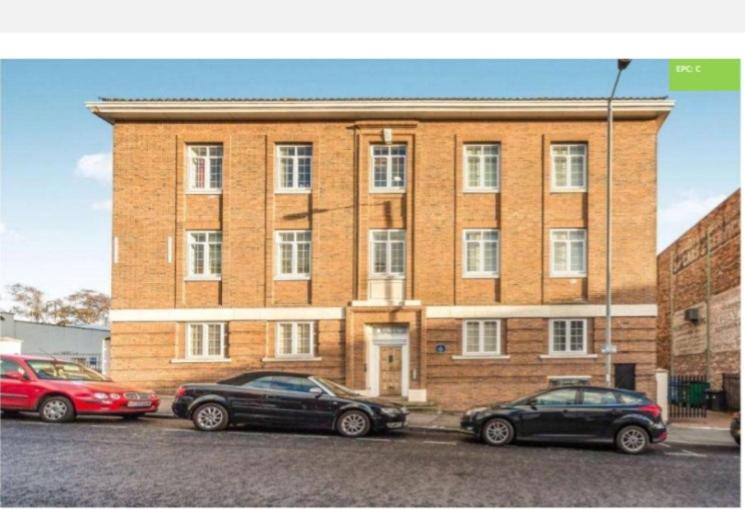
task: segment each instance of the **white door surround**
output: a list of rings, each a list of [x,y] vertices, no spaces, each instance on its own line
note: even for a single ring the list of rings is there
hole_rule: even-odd
[[[366,395],[373,397],[380,396],[380,346],[400,346],[402,351],[401,360],[401,397],[408,397],[409,387],[409,333],[407,325],[385,324],[373,324],[365,326],[366,360],[367,371],[366,376]]]

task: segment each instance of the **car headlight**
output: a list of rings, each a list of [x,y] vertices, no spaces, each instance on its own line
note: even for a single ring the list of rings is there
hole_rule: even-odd
[[[484,411],[488,409],[488,407],[475,407],[470,409],[465,412],[465,415],[469,417],[474,415],[477,413]]]
[[[121,396],[120,394],[116,393],[110,393],[109,396],[110,399],[115,400],[119,399]]]
[[[397,417],[402,412],[397,408],[381,408],[380,411],[384,414],[390,417]]]
[[[100,392],[95,392],[94,394],[93,392],[93,397],[100,400],[107,400],[109,399],[109,395],[108,393]]]

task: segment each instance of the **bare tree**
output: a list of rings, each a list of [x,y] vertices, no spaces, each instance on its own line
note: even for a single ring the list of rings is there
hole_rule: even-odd
[[[46,303],[44,293],[40,290],[34,287],[17,283],[6,287],[15,304],[11,310],[14,314],[17,314],[36,322],[45,322]]]
[[[53,323],[59,325],[107,323],[110,305],[110,297],[102,293],[88,289],[82,289],[66,297],[50,300],[46,300],[44,293],[40,290],[34,287],[18,283],[8,286],[7,290],[15,304],[11,309],[13,313],[36,322],[45,323]]]
[[[62,326],[74,324],[76,320],[76,309],[65,300],[59,298],[47,302],[45,306],[45,315],[46,321]]]
[[[104,323],[108,322],[108,316],[111,303],[110,297],[102,293],[88,289],[82,289],[68,296],[65,300],[72,309],[72,312],[76,322],[85,324]]]

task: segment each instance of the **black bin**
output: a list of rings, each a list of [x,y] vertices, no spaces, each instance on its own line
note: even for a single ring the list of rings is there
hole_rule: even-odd
[[[707,407],[709,410],[716,411],[726,411],[726,396],[725,391],[721,390],[717,391],[711,390],[706,391]]]

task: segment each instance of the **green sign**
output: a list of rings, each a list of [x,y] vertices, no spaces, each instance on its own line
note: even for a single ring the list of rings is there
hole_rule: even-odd
[[[669,60],[669,90],[674,91],[740,91],[740,59],[680,59],[678,60]]]

